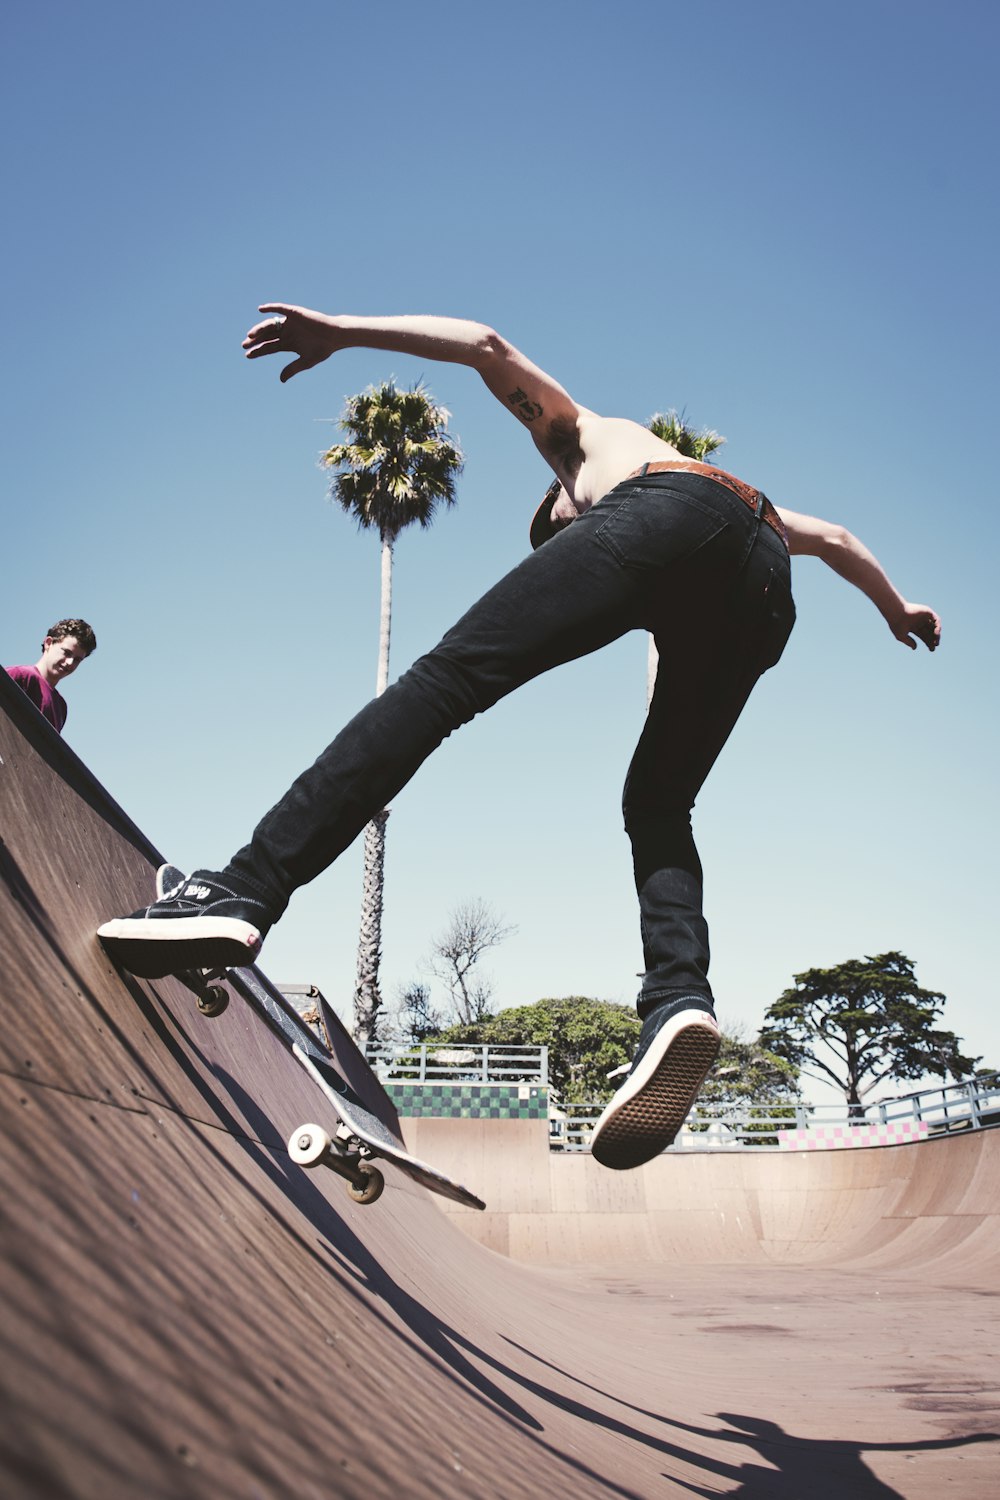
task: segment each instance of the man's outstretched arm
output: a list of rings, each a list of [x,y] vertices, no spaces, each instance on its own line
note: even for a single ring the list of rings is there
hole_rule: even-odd
[[[790,554],[818,556],[836,572],[867,595],[883,615],[895,638],[912,649],[916,649],[915,635],[931,651],[935,650],[941,638],[941,622],[936,612],[928,606],[910,603],[898,592],[877,560],[865,545],[844,527],[813,517],[778,508],[778,512],[786,528]]]
[[[541,453],[554,466],[572,465],[581,409],[553,378],[545,373],[487,325],[460,319],[427,315],[376,317],[332,316],[288,304],[261,304],[260,311],[271,316],[251,329],[242,344],[250,359],[276,353],[296,356],[281,370],[281,382],[317,365],[340,350],[353,347],[383,349],[429,359],[468,365],[478,371],[495,398],[527,428]]]

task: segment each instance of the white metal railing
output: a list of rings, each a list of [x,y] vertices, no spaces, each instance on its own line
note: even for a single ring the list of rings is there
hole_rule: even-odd
[[[872,1104],[849,1113],[843,1104],[814,1105],[792,1102],[786,1105],[764,1106],[738,1104],[696,1105],[669,1151],[781,1149],[785,1132],[806,1131],[820,1137],[841,1134],[858,1127],[898,1127],[913,1123],[925,1134],[1000,1125],[1000,1074],[989,1075]],[[550,1121],[550,1144],[556,1150],[585,1151],[603,1106],[578,1105],[552,1114]]]
[[[408,1045],[375,1044],[366,1046],[365,1057],[382,1082],[525,1083],[548,1085],[548,1048],[544,1046],[528,1047],[452,1043]]]
[[[913,1119],[928,1123],[932,1131],[949,1130],[1000,1123],[1000,1073],[993,1073],[959,1083],[900,1097],[874,1106],[878,1119],[884,1123]]]
[[[1000,1072],[861,1106],[851,1114],[843,1104],[812,1105],[795,1101],[769,1106],[733,1102],[696,1106],[669,1151],[779,1149],[792,1141],[789,1132],[809,1132],[818,1136],[840,1134],[860,1126],[881,1127],[903,1139],[903,1129],[912,1122],[923,1135],[1000,1124]],[[425,1043],[417,1045],[368,1044],[366,1058],[382,1082],[479,1083],[527,1083],[548,1086],[548,1048],[452,1043]],[[561,1109],[554,1093],[550,1095],[550,1144],[555,1150],[588,1151],[590,1136],[604,1105],[577,1104]]]

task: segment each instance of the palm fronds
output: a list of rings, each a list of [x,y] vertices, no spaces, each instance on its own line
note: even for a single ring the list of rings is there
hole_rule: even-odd
[[[459,444],[448,435],[449,411],[435,402],[423,383],[402,391],[390,380],[347,399],[339,424],[349,440],[332,446],[320,459],[323,466],[334,471],[330,495],[364,529],[376,529],[383,541],[394,541],[405,528],[414,523],[429,527],[438,503],[448,506],[455,504],[455,482],[465,462]]]
[[[712,429],[705,428],[698,430],[688,423],[683,412],[672,409],[662,413],[656,413],[645,424],[653,434],[677,449],[683,456],[699,462],[705,462],[726,443],[727,439]]]

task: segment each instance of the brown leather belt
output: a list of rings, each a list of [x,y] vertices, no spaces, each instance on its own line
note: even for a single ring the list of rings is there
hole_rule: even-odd
[[[727,487],[759,515],[761,520],[771,526],[787,548],[787,533],[778,513],[767,497],[735,476],[714,466],[693,460],[676,461],[658,461],[646,463],[629,475],[628,479],[661,472],[688,472],[702,475]]]

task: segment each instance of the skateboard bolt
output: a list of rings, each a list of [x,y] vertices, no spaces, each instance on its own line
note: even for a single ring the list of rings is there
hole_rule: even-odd
[[[297,1149],[304,1151],[308,1149],[312,1143],[312,1137],[308,1132],[304,1132],[297,1138]]]

